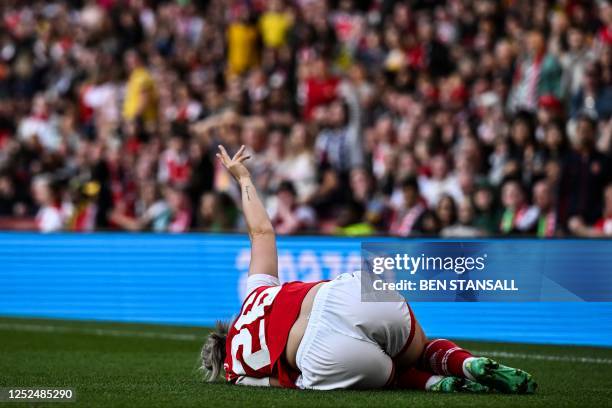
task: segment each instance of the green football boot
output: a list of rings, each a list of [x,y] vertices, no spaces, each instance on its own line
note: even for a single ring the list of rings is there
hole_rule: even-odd
[[[502,365],[492,359],[485,357],[477,357],[466,363],[465,367],[474,378],[478,382],[502,393],[521,394],[530,394],[534,393],[537,387],[537,383],[533,380],[532,375],[522,370]]]
[[[469,393],[483,393],[489,391],[489,387],[474,381],[467,379],[457,377],[449,376],[444,377],[430,388],[429,391],[435,392],[450,393],[458,392]]]

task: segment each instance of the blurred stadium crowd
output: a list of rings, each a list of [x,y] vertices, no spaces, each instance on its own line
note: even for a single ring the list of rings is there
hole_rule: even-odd
[[[223,143],[231,153],[244,143],[251,152],[250,169],[279,234],[315,232],[328,234],[467,237],[504,235],[559,236],[612,236],[612,5],[609,1],[547,0],[449,0],[445,1],[339,0],[95,0],[35,1],[2,0],[0,8],[0,229],[70,230],[234,231],[243,229],[237,190],[213,158],[217,144]]]

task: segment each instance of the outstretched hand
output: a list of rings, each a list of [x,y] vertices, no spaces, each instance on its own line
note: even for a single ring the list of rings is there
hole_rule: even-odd
[[[243,178],[249,178],[250,174],[243,162],[251,157],[245,154],[245,147],[246,146],[242,145],[236,154],[231,158],[228,154],[225,148],[221,145],[218,145],[219,153],[216,154],[216,157],[220,160],[223,165],[238,182]]]

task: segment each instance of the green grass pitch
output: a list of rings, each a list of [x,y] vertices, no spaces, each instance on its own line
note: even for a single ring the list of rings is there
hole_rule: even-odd
[[[527,370],[533,374],[541,387],[535,395],[519,396],[493,394],[481,395],[452,394],[448,395],[409,391],[309,391],[239,387],[222,383],[204,384],[196,368],[200,345],[207,331],[201,328],[47,320],[0,318],[0,387],[73,387],[76,391],[76,403],[49,403],[45,406],[112,407],[116,406],[135,407],[195,406],[202,407],[312,407],[366,406],[385,407],[544,407],[574,406],[593,407],[612,406],[612,349],[473,342],[458,342],[469,349],[494,352],[498,361]],[[29,404],[10,404],[6,406],[25,406]]]

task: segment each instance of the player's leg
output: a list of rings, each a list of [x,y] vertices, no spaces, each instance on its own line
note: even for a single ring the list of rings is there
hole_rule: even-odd
[[[414,367],[410,367],[397,372],[393,386],[396,388],[450,393],[455,392],[480,393],[489,391],[488,387],[471,380],[463,378],[451,376],[441,376]]]
[[[445,339],[438,339],[427,341],[425,334],[411,309],[407,305],[408,313],[401,311],[394,313],[395,319],[389,322],[395,327],[395,335],[390,339],[406,338],[406,341],[400,351],[394,354],[398,344],[397,340],[389,342],[386,346],[390,355],[394,356],[394,360],[399,369],[417,366],[420,370],[443,376],[463,378],[478,382],[491,388],[506,393],[533,393],[537,385],[530,374],[522,370],[502,365],[489,358],[473,356],[471,352],[462,348],[453,342]],[[409,332],[405,327],[410,327]]]
[[[301,371],[301,376],[297,383],[300,388],[324,390],[339,389],[368,389],[395,388],[421,390],[436,392],[488,392],[488,387],[482,385],[464,378],[437,375],[414,368],[410,368],[397,373],[392,358],[384,352],[377,343],[368,339],[360,339],[342,334],[323,324],[316,324],[309,328],[310,332],[304,338],[298,354],[298,366]]]
[[[394,379],[394,365],[390,357],[383,352],[378,345],[370,341],[349,336],[334,330],[330,325],[331,321],[325,321],[328,315],[322,312],[315,320],[311,320],[299,347],[296,360],[301,373],[296,383],[299,388],[324,390],[341,389],[373,389],[382,388],[392,383]]]
[[[456,344],[446,339],[434,339],[425,343],[418,364],[420,368],[442,375],[450,375],[470,378],[471,374],[463,368],[469,360],[474,356],[468,351],[460,347]]]
[[[342,301],[338,305],[342,312],[342,321],[351,327],[345,330],[355,330],[355,334],[360,335],[373,341],[392,358],[399,370],[415,366],[424,371],[439,375],[457,377],[472,380],[502,392],[511,393],[533,393],[537,386],[531,375],[521,370],[504,366],[488,358],[475,357],[468,351],[448,340],[440,339],[428,342],[424,332],[409,306],[398,293],[398,302],[360,302],[360,273],[356,272],[349,278],[341,280],[335,292],[337,300]]]
[[[399,388],[443,392],[487,392],[490,388],[462,376],[455,376],[448,374],[440,375],[431,371],[415,367],[419,362],[424,351],[427,341],[426,337],[419,323],[415,318],[410,307],[405,303],[396,307],[392,303],[382,307],[387,307],[385,322],[386,326],[382,331],[386,335],[386,340],[380,343],[393,358],[396,368],[395,387]]]
[[[508,393],[533,393],[537,387],[537,385],[530,374],[522,370],[502,365],[488,357],[476,357],[470,352],[462,348],[453,342],[445,339],[435,339],[426,343],[419,364],[419,368],[441,375],[447,375],[465,378],[475,381],[501,392]]]
[[[396,388],[445,392],[488,392],[488,387],[482,385],[464,378],[445,375],[438,375],[414,367],[420,359],[426,343],[426,338],[423,331],[408,305],[398,293],[398,302],[359,302],[359,275],[354,273],[354,279],[345,280],[336,290],[334,299],[338,302],[347,299],[349,307],[342,307],[342,317],[354,328],[352,335],[369,341],[375,346],[372,350],[378,350],[378,354],[382,353],[389,361],[393,361],[393,366],[396,370],[391,386]],[[342,330],[342,326],[336,326],[336,329]],[[359,361],[359,356],[354,358]]]

